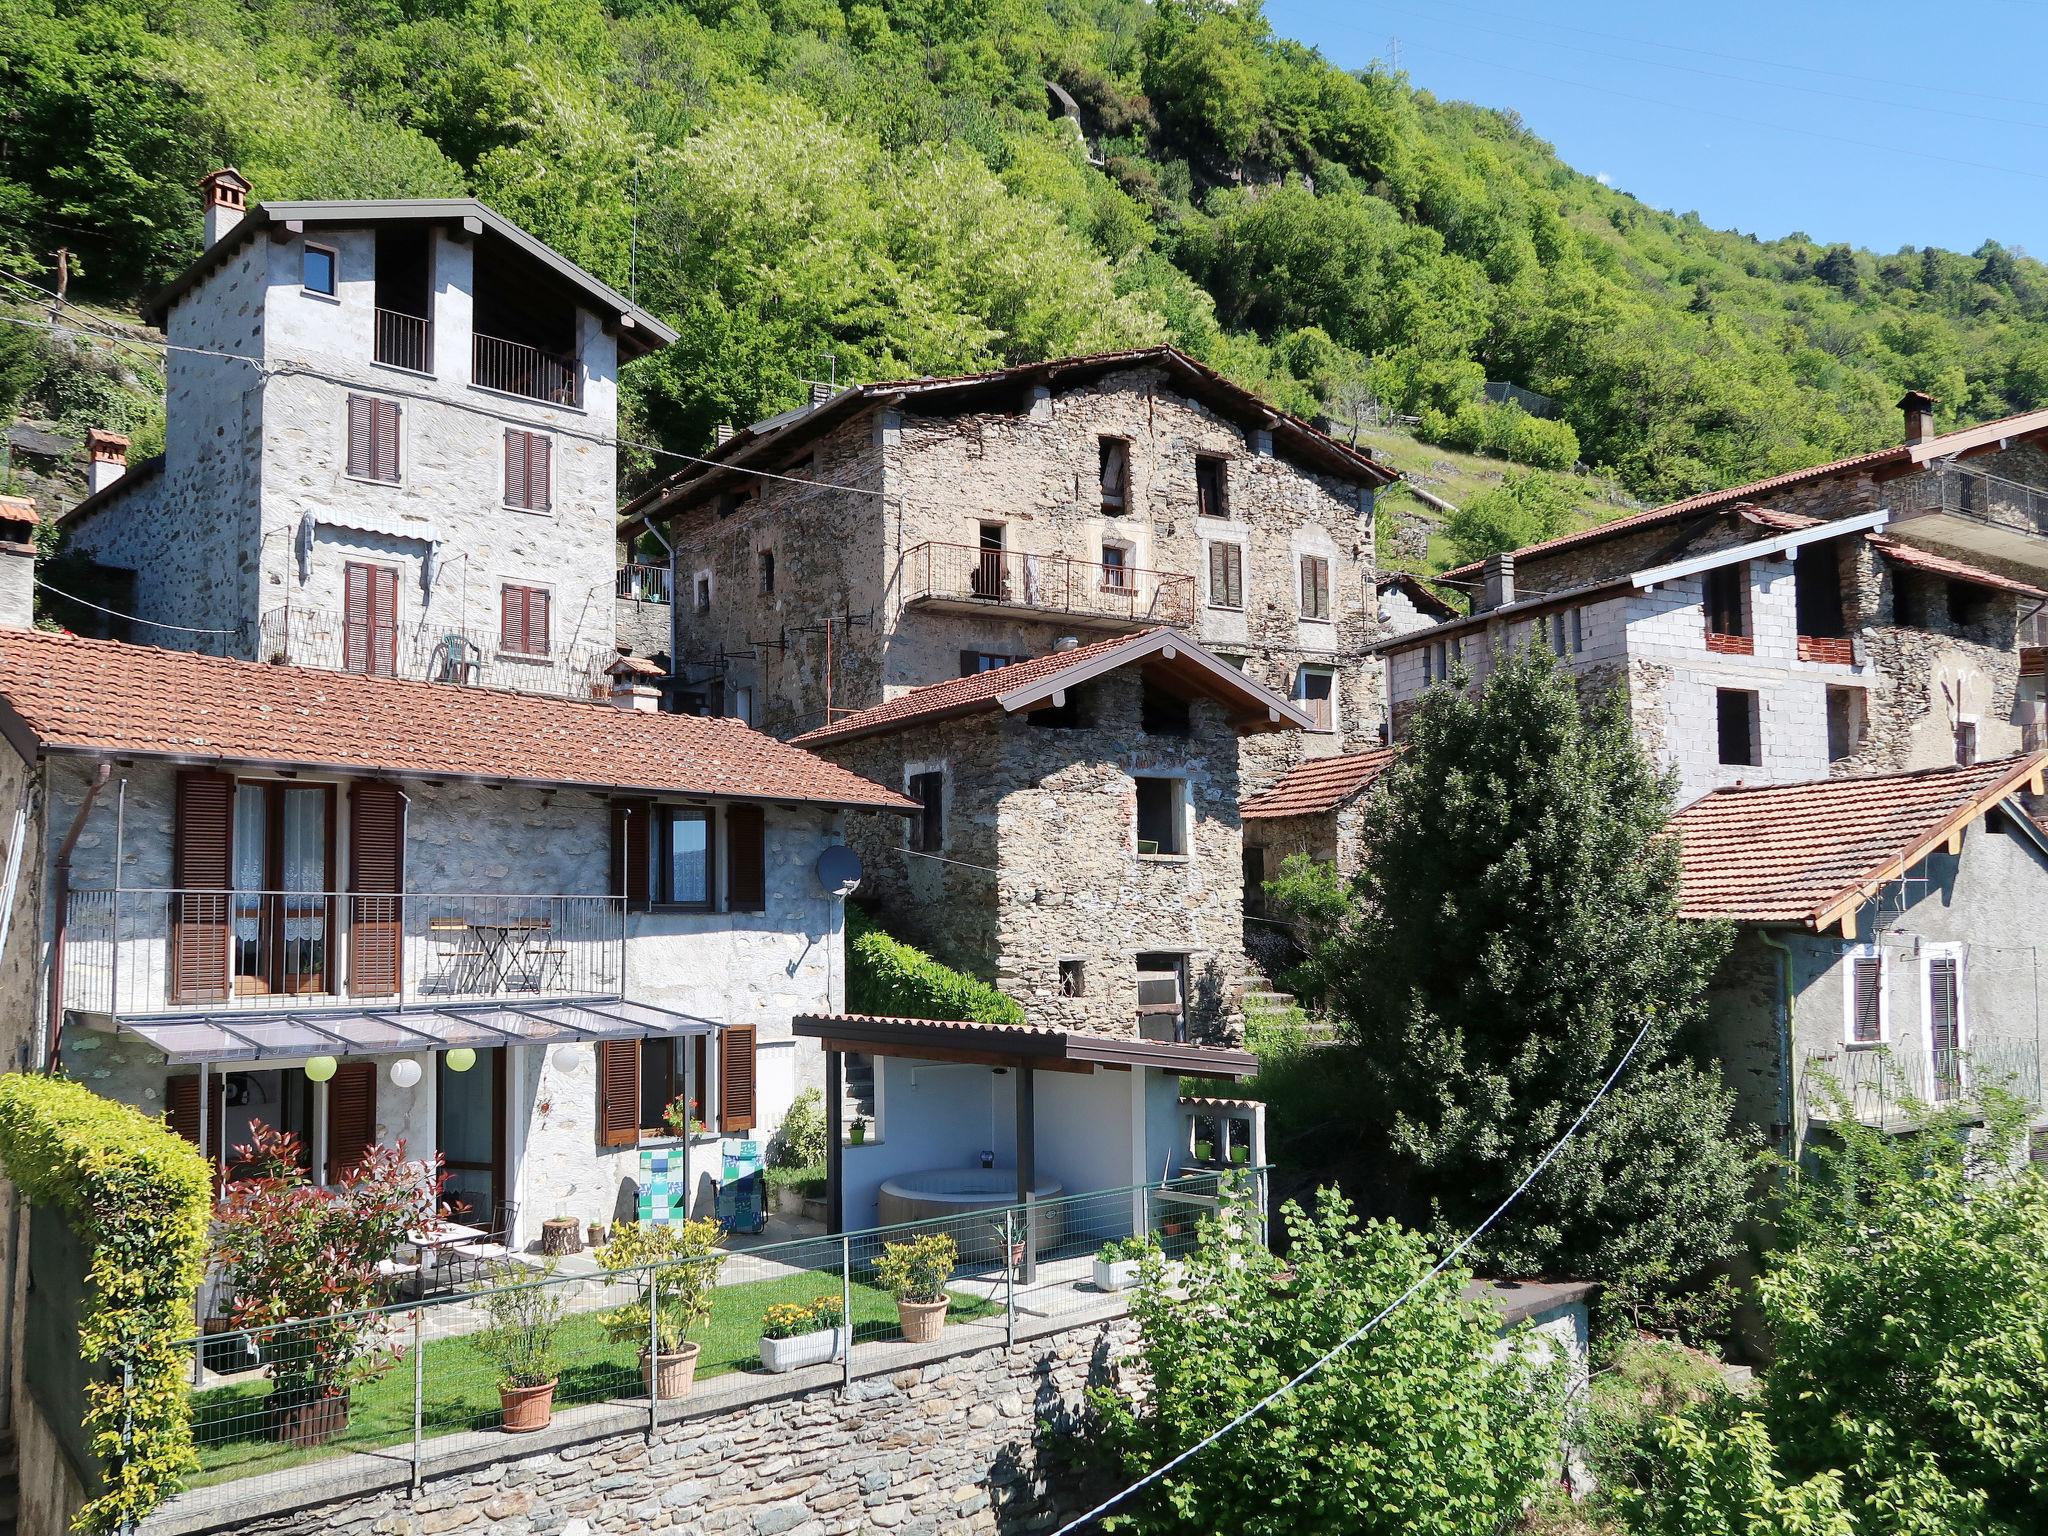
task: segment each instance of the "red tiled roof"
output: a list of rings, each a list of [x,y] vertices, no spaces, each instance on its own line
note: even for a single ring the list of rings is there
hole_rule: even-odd
[[[1386,747],[1353,754],[1309,758],[1289,769],[1270,788],[1241,802],[1240,811],[1243,820],[1266,819],[1327,813],[1371,786],[1397,753],[1397,747]]]
[[[36,631],[0,631],[0,727],[19,746],[65,752],[103,752],[204,762],[294,765],[333,771],[560,785],[908,811],[914,802],[813,754],[765,736],[738,721],[619,709],[611,705],[298,667],[282,667]]]
[[[2048,754],[2034,754],[1958,767],[1878,776],[1715,790],[1685,809],[1668,824],[1679,840],[1683,870],[1680,903],[1682,916],[1825,927],[1856,909],[1877,884],[1902,874],[1959,828],[2043,773]]]
[[[1863,535],[1867,542],[1893,563],[1973,584],[2012,592],[2031,599],[2048,599],[2048,591],[1962,561],[1901,542],[1889,535],[1869,531]],[[1739,505],[1731,509],[1748,521],[1781,532],[1795,532],[1822,525],[1823,519],[1759,506]]]

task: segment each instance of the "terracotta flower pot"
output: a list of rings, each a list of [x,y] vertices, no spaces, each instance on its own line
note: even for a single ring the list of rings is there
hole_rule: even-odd
[[[920,1343],[936,1342],[941,1336],[949,1304],[945,1299],[929,1302],[922,1302],[899,1299],[897,1303],[901,1333],[907,1342]]]
[[[287,1396],[273,1395],[266,1408],[266,1430],[270,1440],[298,1448],[317,1448],[344,1431],[348,1425],[349,1401],[346,1392],[336,1392],[312,1397],[297,1392]]]
[[[546,1428],[551,1421],[552,1403],[557,1381],[551,1381],[535,1386],[500,1386],[502,1427],[508,1433],[531,1432]]]
[[[677,1353],[665,1353],[655,1357],[643,1348],[640,1355],[643,1385],[659,1399],[673,1399],[685,1396],[691,1390],[701,1346],[694,1342],[686,1342]]]

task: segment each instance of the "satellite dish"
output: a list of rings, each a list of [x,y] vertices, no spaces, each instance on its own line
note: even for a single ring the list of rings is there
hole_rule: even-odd
[[[841,898],[851,896],[859,887],[864,873],[861,861],[853,850],[843,845],[833,845],[825,848],[818,857],[815,868],[820,885],[827,894]]]

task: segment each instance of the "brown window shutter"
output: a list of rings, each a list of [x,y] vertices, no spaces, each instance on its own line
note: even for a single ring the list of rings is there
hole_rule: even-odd
[[[534,433],[529,439],[529,457],[528,480],[531,499],[528,505],[535,511],[550,511],[552,504],[551,469],[551,439]]]
[[[518,653],[525,652],[525,623],[526,611],[521,588],[507,585],[501,588],[501,625],[500,646],[502,650]]]
[[[505,501],[509,506],[523,508],[530,506],[526,446],[527,434],[507,428],[504,438]]]
[[[234,781],[228,774],[190,769],[178,775],[174,862],[175,892],[172,896],[172,1000],[180,1003],[224,1000],[228,996],[231,940],[228,891],[231,887]]]
[[[758,912],[765,909],[765,822],[762,808],[754,805],[733,805],[726,812],[726,827],[728,867],[728,909],[732,911]]]
[[[530,589],[528,596],[527,638],[531,649],[531,654],[546,655],[550,653],[550,595],[545,589]]]
[[[369,478],[373,475],[374,455],[374,402],[365,397],[350,394],[347,399],[347,473],[352,477]]]
[[[621,799],[611,802],[612,826],[612,892],[623,894],[629,909],[644,909],[649,905],[650,837],[654,808],[652,801]]]
[[[167,1078],[165,1086],[166,1124],[171,1131],[195,1146],[199,1146],[200,1128],[198,1078],[197,1073]],[[209,1160],[217,1164],[222,1160],[224,1136],[224,1079],[218,1072],[209,1074],[210,1105],[207,1132],[208,1139],[212,1144]]]
[[[1220,582],[1212,571],[1212,592],[1220,606],[1235,608],[1243,607],[1242,584],[1242,547],[1235,543],[1223,543],[1211,547],[1222,555]]]
[[[343,1173],[355,1167],[376,1140],[376,1066],[368,1061],[341,1061],[327,1087],[327,1160],[325,1183],[338,1184]]]
[[[396,673],[398,574],[395,568],[350,561],[344,568],[344,669],[388,676]]]
[[[1883,968],[1881,960],[1873,957],[1857,957],[1853,970],[1854,992],[1853,1039],[1858,1043],[1876,1043],[1882,1039],[1882,1016],[1881,1009]]]
[[[598,1043],[598,1127],[600,1144],[606,1146],[634,1146],[639,1139],[640,1101],[640,1042],[636,1040],[603,1040]]]
[[[757,1118],[756,1093],[756,1028],[750,1025],[727,1025],[720,1034],[719,1057],[719,1130],[725,1134],[753,1129]]]
[[[400,990],[402,955],[402,905],[404,801],[395,785],[361,780],[350,786],[350,894],[349,991],[354,996],[391,996]]]
[[[371,669],[379,675],[395,675],[398,589],[398,571],[390,567],[373,567],[371,641],[373,661]]]
[[[374,478],[386,481],[396,481],[399,477],[399,434],[400,408],[394,401],[374,401],[375,426]]]

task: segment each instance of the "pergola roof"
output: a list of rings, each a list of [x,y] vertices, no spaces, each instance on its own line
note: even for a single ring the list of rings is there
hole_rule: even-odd
[[[1121,1067],[1150,1066],[1190,1076],[1236,1079],[1252,1076],[1259,1070],[1256,1056],[1242,1050],[1031,1026],[850,1014],[797,1016],[792,1023],[795,1037],[821,1039],[828,1049],[850,1049],[870,1054],[1090,1072],[1098,1066]]]

